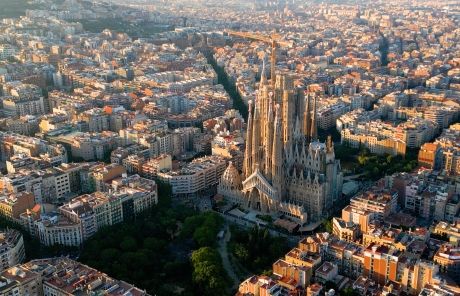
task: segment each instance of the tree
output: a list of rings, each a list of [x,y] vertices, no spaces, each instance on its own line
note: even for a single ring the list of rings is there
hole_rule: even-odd
[[[286,240],[280,237],[272,237],[267,229],[262,229],[256,226],[249,230],[241,230],[233,227],[231,231],[232,233],[231,240],[229,244],[229,250],[242,266],[243,266],[248,270],[254,273],[259,274],[270,268],[273,262],[287,252],[288,248]]]
[[[181,231],[181,236],[188,236],[193,234],[195,229],[199,227],[203,222],[203,217],[204,216],[199,215],[188,217],[184,220]]]
[[[193,239],[197,242],[198,245],[202,247],[207,246],[211,246],[215,244],[216,240],[216,234],[213,230],[207,227],[203,226],[196,229],[193,235]]]
[[[193,281],[196,283],[203,293],[203,295],[222,295],[225,290],[226,286],[225,287],[226,278],[224,270],[222,266],[220,255],[218,254],[216,250],[209,247],[203,247],[193,252],[191,258],[193,270]]]
[[[348,287],[344,289],[340,292],[340,296],[359,296],[359,293],[357,291],[350,287]]]
[[[144,240],[143,245],[144,248],[147,249],[154,251],[159,251],[163,250],[166,246],[165,242],[162,240],[153,237],[149,237]]]
[[[248,251],[243,244],[238,243],[234,245],[234,253],[238,260],[245,261],[249,259],[249,253]]]
[[[326,232],[331,233],[333,232],[333,225],[332,220],[324,220],[323,222],[323,226]]]
[[[367,156],[363,155],[360,154],[358,157],[358,161],[361,166],[366,165],[368,161],[369,160]]]
[[[126,251],[132,251],[136,249],[137,248],[137,244],[136,240],[132,237],[128,237],[130,236],[126,237],[123,240],[120,244],[120,246],[121,250]]]
[[[109,249],[105,249],[100,253],[100,257],[102,262],[111,263],[117,259],[118,259],[120,255],[120,251],[118,249],[112,248],[107,248]]]

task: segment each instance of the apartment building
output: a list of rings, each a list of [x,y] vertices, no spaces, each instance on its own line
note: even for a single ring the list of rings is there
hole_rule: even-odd
[[[32,84],[27,84],[17,81],[12,82],[8,82],[3,85],[3,92],[5,96],[2,101],[3,103],[3,113],[8,116],[14,117],[30,115],[41,115],[46,113],[44,97],[43,97],[41,89],[37,86]]]
[[[7,194],[0,196],[0,215],[9,220],[16,221],[18,220],[20,215],[28,209],[32,209],[35,205],[35,200],[33,194],[29,192],[20,192]]]
[[[106,114],[104,110],[99,108],[92,108],[94,109],[87,110],[81,113],[75,115],[75,120],[86,123],[87,130],[83,131],[94,133],[92,132],[101,132],[109,130],[109,126],[110,118],[108,114]]]
[[[391,213],[395,213],[397,209],[398,193],[395,191],[391,191],[383,189],[372,189],[374,190],[367,191],[354,197],[350,201],[350,206],[354,208],[375,213],[376,217],[381,218],[388,217]]]
[[[110,184],[113,179],[120,177],[126,173],[126,169],[122,165],[114,164],[108,164],[100,163],[90,168],[88,175],[88,181],[90,185],[89,191],[107,191],[111,186]]]
[[[14,55],[15,55],[16,51],[16,48],[15,48],[9,44],[1,44],[0,47],[0,60],[4,60]]]
[[[79,247],[84,241],[81,225],[72,221],[67,217],[54,212],[54,213],[41,214],[39,218],[33,224],[35,234],[43,245],[48,246],[58,245]]]
[[[115,295],[149,296],[146,292],[126,282],[114,279],[99,271],[76,261],[63,257],[55,257],[57,258],[37,259],[12,267],[4,271],[0,275],[0,295],[28,295],[59,296],[63,295],[76,296],[85,293]]]
[[[7,97],[3,99],[3,108],[2,110],[5,115],[13,117],[31,115],[40,115],[45,114],[44,98],[41,96],[25,98],[14,97],[10,96],[12,97]]]
[[[318,127],[325,130],[335,127],[337,122],[338,118],[351,110],[350,105],[346,103],[340,99],[323,99],[319,101],[319,106],[317,111],[318,123]]]
[[[370,150],[371,152],[376,154],[405,155],[406,151],[406,143],[401,140],[393,138],[388,137],[383,134],[364,131],[354,128],[350,128],[341,130],[341,143],[349,145],[354,148],[358,148],[362,145]]]
[[[172,193],[176,195],[183,194],[194,194],[206,189],[208,189],[218,184],[221,177],[226,168],[227,163],[224,158],[217,156],[206,156],[201,158],[195,159],[191,162],[187,164],[179,170],[163,171],[158,172],[157,175],[159,179],[168,183],[172,186]]]
[[[379,284],[384,285],[388,281],[397,281],[397,270],[399,257],[401,253],[396,249],[372,243],[372,244],[367,247],[364,252],[364,276],[368,277],[374,280]]]
[[[439,221],[435,226],[433,230],[434,233],[440,235],[446,235],[448,238],[450,243],[454,246],[460,246],[460,221],[455,222],[457,223],[450,224],[446,222],[442,221]]]
[[[431,143],[424,143],[420,148],[420,150],[418,156],[418,161],[419,165],[429,169],[437,169],[441,168],[443,156],[442,150],[440,145],[439,144]]]
[[[61,145],[57,144],[53,144],[47,141],[33,137],[30,137],[9,132],[0,132],[0,160],[6,161],[14,155],[17,154],[24,154],[31,157],[35,157],[47,162],[52,166],[67,162],[67,150]]]
[[[0,287],[0,294],[5,295],[43,295],[43,290],[42,286],[41,275],[23,267],[22,265],[16,265],[0,273],[0,283],[2,284]]]
[[[11,193],[28,192],[32,193],[35,199],[35,203],[56,203],[61,202],[72,194],[69,176],[58,169],[53,167],[42,170],[35,170],[25,169],[13,174],[9,174],[0,179],[0,188],[3,188]]]
[[[240,284],[236,296],[253,295],[264,295],[271,296],[280,295],[283,290],[282,286],[268,276],[252,276],[244,281]]]
[[[4,271],[4,270],[16,265],[22,263],[25,258],[25,251],[23,238],[22,234],[18,231],[13,229],[8,229],[0,232],[0,272]]]
[[[148,209],[158,202],[158,198],[157,187],[154,181],[145,179],[137,175],[128,177],[124,177],[113,180],[111,192],[97,192],[79,196],[59,207],[57,212],[53,212],[41,215],[35,218],[31,217],[34,222],[34,229],[41,242],[46,245],[53,245],[60,244],[70,246],[79,246],[84,241],[96,233],[100,228],[120,223],[126,220],[134,219],[136,215]]]
[[[433,258],[434,262],[438,264],[440,272],[446,273],[454,278],[458,278],[460,275],[460,248],[449,244],[443,244],[436,253]]]
[[[23,117],[13,118],[8,118],[5,120],[5,124],[4,129],[11,132],[23,135],[29,136],[33,136],[39,129],[39,121],[37,117],[32,115],[21,116]]]
[[[104,131],[100,133],[78,133],[71,136],[70,141],[72,157],[77,158],[81,158],[86,161],[93,160],[102,160],[108,157],[112,150],[113,150],[121,145],[121,140],[117,133],[112,132],[108,131]]]
[[[172,168],[172,159],[171,155],[167,154],[163,154],[155,158],[151,159],[143,164],[141,170],[141,175],[146,178],[151,179],[152,179],[156,178],[158,173],[162,171],[170,171]]]
[[[347,222],[345,220],[338,218],[334,217],[332,221],[333,225],[333,234],[342,240],[349,242],[353,242],[357,240],[360,233],[360,228],[359,224],[356,224],[351,221]]]

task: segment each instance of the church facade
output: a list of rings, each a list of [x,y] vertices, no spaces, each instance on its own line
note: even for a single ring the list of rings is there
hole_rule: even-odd
[[[297,222],[302,225],[322,220],[331,210],[335,201],[339,199],[341,195],[343,178],[340,167],[340,162],[335,159],[334,148],[330,136],[326,143],[319,142],[317,138],[316,99],[304,94],[303,89],[294,87],[293,77],[289,75],[277,75],[274,87],[271,87],[263,73],[255,103],[249,102],[249,111],[243,169],[241,174],[231,162],[219,181],[218,191],[227,201],[245,208],[268,214],[282,214],[286,217]]]

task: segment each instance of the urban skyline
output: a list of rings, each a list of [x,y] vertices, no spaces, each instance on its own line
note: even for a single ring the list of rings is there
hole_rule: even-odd
[[[317,1],[281,0],[131,0],[0,0],[0,247],[0,295],[161,295],[314,296],[389,295],[460,296],[460,0],[335,0]]]

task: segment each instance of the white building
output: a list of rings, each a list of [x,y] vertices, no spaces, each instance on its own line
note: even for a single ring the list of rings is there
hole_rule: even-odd
[[[80,246],[83,241],[83,237],[81,228],[80,224],[72,222],[66,217],[53,213],[55,214],[49,215],[42,215],[40,219],[35,222],[35,231],[41,243],[47,246],[57,245],[70,246]]]
[[[3,60],[15,55],[16,51],[16,49],[10,45],[8,44],[0,44],[0,60]]]
[[[158,172],[159,179],[168,183],[172,186],[172,194],[194,194],[198,192],[212,187],[218,184],[219,180],[226,168],[226,161],[223,157],[217,156],[207,156],[202,158],[196,159],[179,170],[163,171]]]
[[[7,116],[14,116],[39,115],[45,114],[44,100],[42,96],[38,96],[34,97],[27,98],[11,97],[6,97],[3,101],[3,113]]]
[[[94,235],[100,228],[123,222],[125,220],[134,218],[136,214],[146,210],[158,202],[158,196],[156,183],[154,181],[145,179],[137,175],[127,177],[125,176],[112,181],[112,191],[108,193],[98,192],[82,195],[73,199],[59,208],[59,213],[55,213],[48,215],[43,215],[35,223],[35,231],[41,242],[46,245],[54,245],[79,246],[87,239]]]

